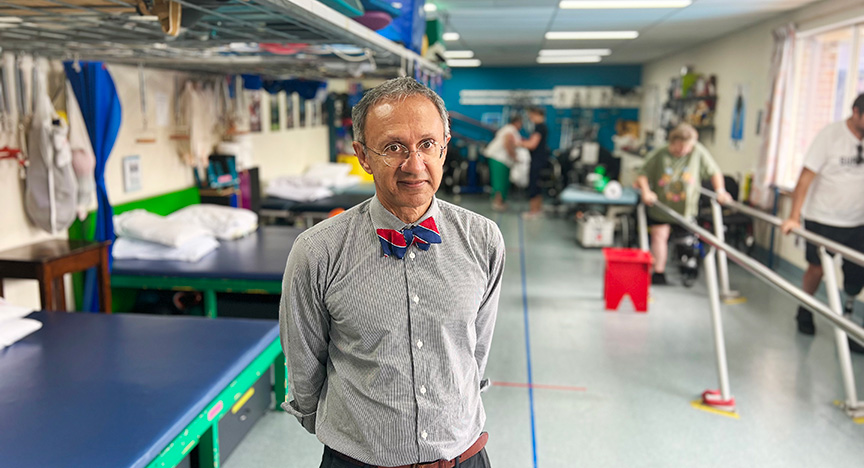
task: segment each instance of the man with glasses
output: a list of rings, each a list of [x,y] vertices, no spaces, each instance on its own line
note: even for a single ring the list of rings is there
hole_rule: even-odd
[[[864,157],[862,145],[864,138],[864,94],[860,94],[852,104],[852,115],[848,119],[830,124],[818,133],[806,153],[803,168],[793,194],[793,201],[790,216],[782,224],[782,232],[787,235],[792,229],[801,227],[801,215],[803,207],[805,229],[860,251],[864,251]],[[844,289],[846,296],[844,315],[851,318],[854,308],[855,299],[864,285],[864,267],[847,260],[843,260]],[[806,255],[808,267],[804,275],[802,289],[809,294],[815,293],[819,287],[823,272],[817,247],[807,242]],[[803,307],[799,307],[797,315],[798,331],[812,336],[815,332],[812,313]],[[850,348],[855,352],[864,353],[864,347],[850,339]]]
[[[369,90],[353,110],[354,148],[362,168],[374,176],[376,196],[300,234],[291,250],[284,277],[280,316],[282,346],[287,359],[292,402],[281,405],[325,445],[321,467],[490,467],[485,451],[485,414],[479,393],[489,384],[483,379],[497,311],[505,252],[502,235],[493,221],[434,197],[441,181],[446,148],[450,138],[447,111],[439,95],[411,78],[396,78]]]

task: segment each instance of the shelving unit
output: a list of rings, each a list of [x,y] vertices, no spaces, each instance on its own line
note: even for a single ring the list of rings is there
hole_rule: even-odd
[[[694,126],[701,136],[708,135],[713,141],[715,126],[714,127],[716,106],[718,98],[716,95],[708,95],[704,96],[691,96],[669,99],[666,103],[664,107],[672,112],[676,118],[677,122],[668,122],[666,126],[667,133],[678,123],[686,122]]]
[[[319,2],[312,0],[237,0],[211,1],[200,5],[189,0],[177,0],[185,11],[194,11],[202,17],[175,37],[165,36],[158,21],[139,16],[131,0],[0,0],[0,18],[6,17],[0,32],[0,42],[5,50],[21,51],[54,58],[101,60],[112,63],[142,64],[159,68],[218,73],[249,73],[272,77],[290,76],[320,78],[357,76],[393,76],[403,70],[411,76],[416,69],[433,76],[445,74],[440,67]],[[306,44],[318,50],[285,55],[244,48],[243,43]]]

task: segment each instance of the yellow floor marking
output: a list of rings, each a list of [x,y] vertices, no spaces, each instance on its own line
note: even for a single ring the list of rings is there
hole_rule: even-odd
[[[724,298],[723,303],[729,305],[735,305],[742,304],[747,302],[747,298],[742,296],[740,297],[725,299]]]
[[[695,400],[691,402],[691,407],[708,412],[736,419],[740,419],[738,412],[733,412],[722,410],[706,405],[700,400]]]

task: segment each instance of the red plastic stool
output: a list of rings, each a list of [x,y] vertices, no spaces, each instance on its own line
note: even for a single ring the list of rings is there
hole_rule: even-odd
[[[625,294],[629,294],[637,312],[647,312],[648,300],[648,293],[650,282],[650,272],[653,261],[651,253],[637,249],[621,248],[603,248],[603,253],[606,261],[605,272],[605,301],[607,310],[616,310]]]

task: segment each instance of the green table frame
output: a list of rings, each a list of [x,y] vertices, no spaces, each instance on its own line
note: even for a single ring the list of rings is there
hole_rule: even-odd
[[[282,402],[286,400],[287,381],[286,364],[278,337],[249,365],[211,402],[204,409],[152,462],[146,468],[176,467],[195,446],[199,446],[199,466],[218,468],[220,464],[218,426],[220,420],[269,369],[273,365],[275,370],[274,387],[277,410]]]
[[[282,291],[282,285],[281,280],[255,280],[220,278],[203,278],[171,276],[112,275],[111,280],[112,288],[198,291],[203,293],[203,305],[206,317],[217,318],[217,292],[228,292],[250,294],[266,294],[279,295]]]

